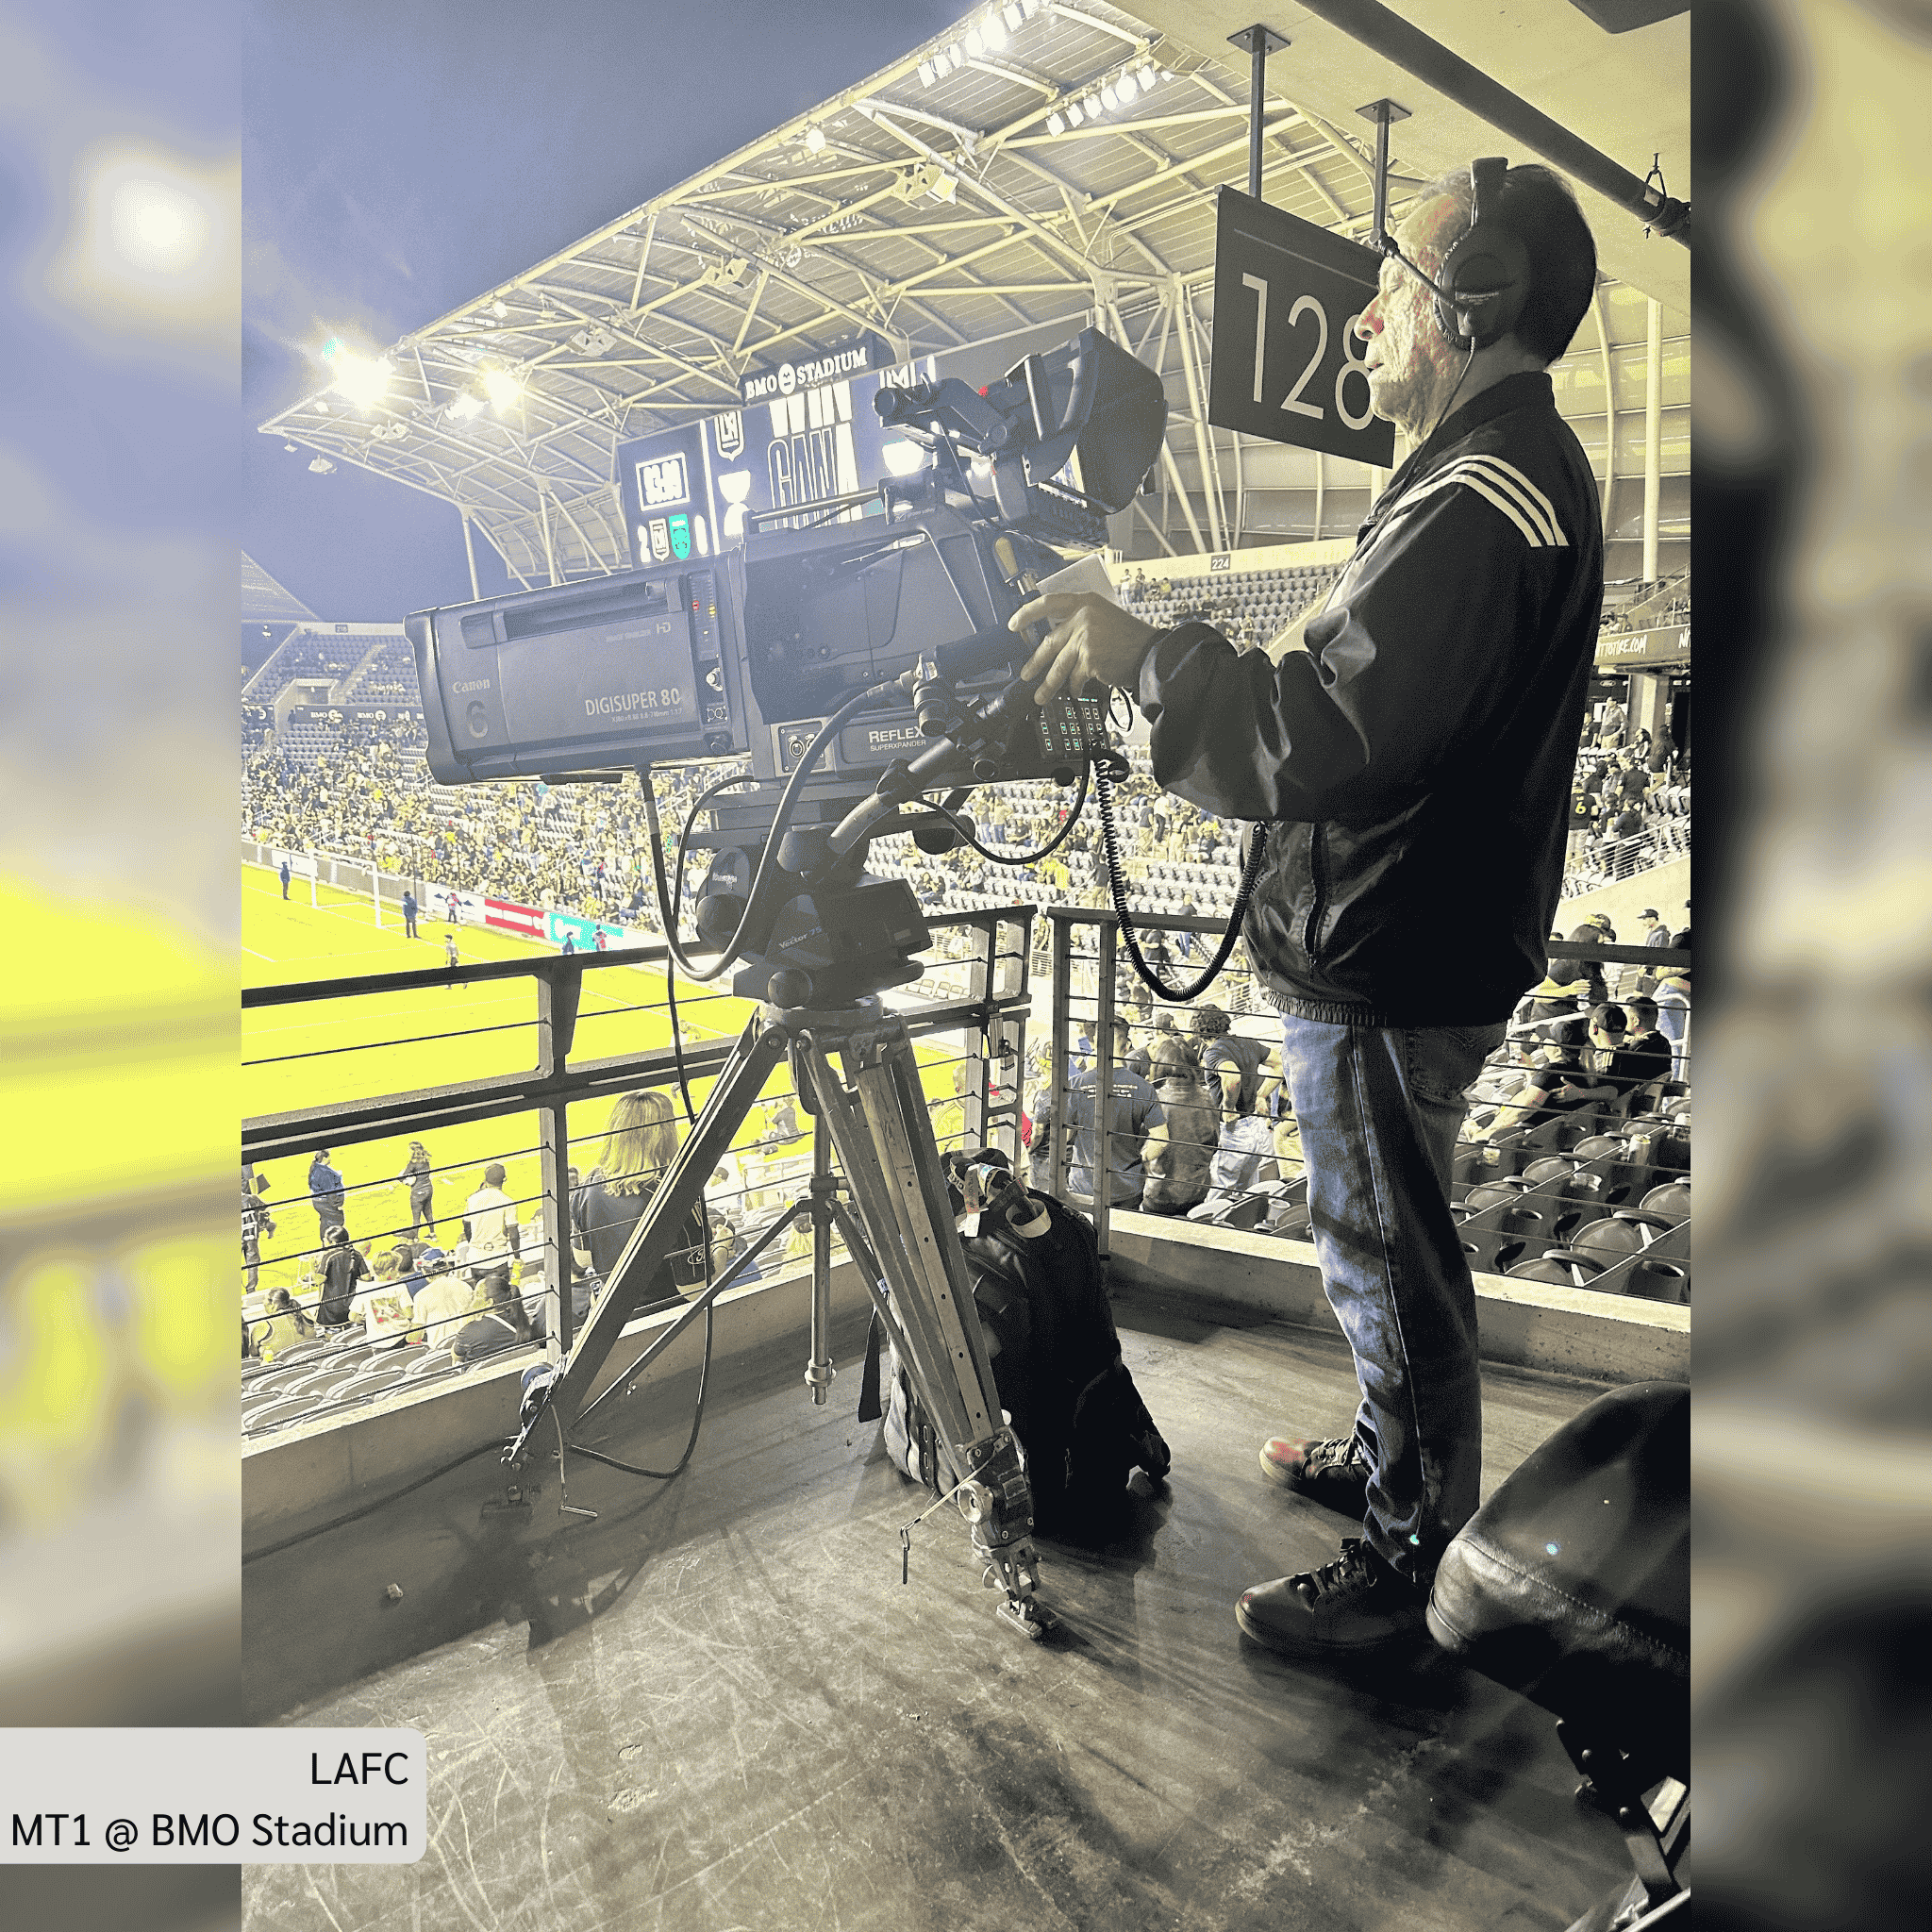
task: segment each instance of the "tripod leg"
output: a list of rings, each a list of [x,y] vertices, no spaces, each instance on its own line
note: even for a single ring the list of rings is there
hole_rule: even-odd
[[[832,1037],[852,1086],[834,1075],[818,1037],[808,1035],[806,1058],[820,1116],[830,1127],[860,1227],[885,1278],[875,1298],[924,1406],[935,1419],[960,1481],[958,1502],[991,1584],[1006,1591],[1001,1615],[1035,1638],[1056,1620],[1034,1597],[1039,1561],[1028,1541],[1034,1519],[1023,1448],[1004,1419],[921,1089],[917,1061],[903,1023],[886,1014],[870,1025],[839,1029]]]
[[[705,1189],[774,1067],[786,1056],[786,1032],[754,1018],[746,1027],[708,1098],[698,1121],[666,1172],[567,1357],[550,1382],[533,1385],[519,1415],[519,1435],[503,1456],[506,1462],[518,1460],[545,1408],[556,1404],[561,1416],[574,1421],[582,1411],[595,1378],[627,1322],[640,1293],[669,1255],[688,1243],[687,1222],[694,1204],[702,1209]]]
[[[831,1299],[830,1234],[837,1186],[831,1175],[831,1142],[824,1116],[821,1113],[814,1118],[813,1168],[810,1190],[813,1234],[809,1357],[805,1377],[815,1406],[824,1406],[836,1373],[829,1355]]]

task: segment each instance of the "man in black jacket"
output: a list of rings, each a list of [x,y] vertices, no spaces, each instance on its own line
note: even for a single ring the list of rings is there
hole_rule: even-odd
[[[1374,411],[1402,426],[1413,446],[1358,532],[1356,554],[1324,603],[1266,649],[1242,655],[1202,623],[1158,633],[1104,598],[1047,596],[1015,613],[1012,626],[1051,625],[1025,668],[1041,702],[1096,680],[1133,690],[1149,723],[1155,779],[1206,811],[1258,823],[1268,842],[1243,932],[1264,992],[1284,1017],[1284,1058],[1309,1178],[1309,1208],[1326,1291],[1354,1351],[1362,1403],[1346,1436],[1274,1439],[1261,1454],[1271,1478],[1365,1517],[1335,1563],[1245,1591],[1236,1617],[1256,1641],[1292,1654],[1359,1650],[1416,1632],[1440,1554],[1477,1505],[1481,1422],[1474,1291],[1449,1208],[1450,1160],[1472,1084],[1524,990],[1539,980],[1559,892],[1568,796],[1602,601],[1601,505],[1587,458],[1557,410],[1547,365],[1564,352],[1595,288],[1595,249],[1574,195],[1545,168],[1481,165],[1424,193],[1401,225],[1375,297],[1357,321]],[[1444,264],[1471,225],[1479,195],[1484,206],[1460,263]]]

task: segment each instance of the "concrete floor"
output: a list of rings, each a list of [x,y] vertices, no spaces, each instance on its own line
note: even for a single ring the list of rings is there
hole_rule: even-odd
[[[1255,1449],[1283,1424],[1339,1429],[1355,1407],[1353,1370],[1339,1339],[1136,1290],[1116,1296],[1127,1360],[1175,1456],[1169,1488],[1135,1498],[1125,1534],[1092,1551],[1042,1543],[1042,1593],[1065,1622],[1050,1642],[1034,1646],[995,1621],[950,1507],[913,1530],[910,1585],[901,1587],[898,1529],[927,1501],[883,1460],[874,1424],[856,1424],[857,1336],[842,1334],[832,1403],[812,1408],[790,1355],[717,1377],[694,1465],[669,1487],[572,1460],[569,1497],[600,1516],[566,1528],[549,1463],[527,1507],[497,1510],[502,1473],[489,1456],[348,1528],[247,1567],[244,1649],[256,1722],[418,1726],[430,1745],[429,1849],[415,1866],[244,1867],[245,1923],[252,1928],[626,1928],[686,1932],[1004,1932],[1009,1927],[1267,1928],[1267,1932],[1564,1927],[1629,1874],[1614,1829],[1572,1803],[1574,1779],[1546,1714],[1419,1643],[1395,1658],[1338,1669],[1288,1664],[1241,1639],[1231,1610],[1241,1588],[1330,1557],[1346,1523],[1262,1481]],[[1583,1384],[1500,1369],[1486,1373],[1486,1491],[1596,1391]],[[612,1452],[665,1467],[682,1448],[690,1408],[657,1400]]]

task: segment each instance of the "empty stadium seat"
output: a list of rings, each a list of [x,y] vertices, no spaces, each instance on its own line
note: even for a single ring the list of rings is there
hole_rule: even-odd
[[[1437,1570],[1426,1612],[1430,1634],[1444,1650],[1557,1716],[1557,1735],[1585,1780],[1578,1795],[1600,1807],[1623,1831],[1638,1876],[1627,1890],[1578,1921],[1578,1926],[1629,1925],[1681,1893],[1675,1868],[1688,1836],[1690,1541],[1690,1402],[1681,1384],[1647,1383],[1612,1391],[1592,1403],[1522,1461],[1451,1542]]]

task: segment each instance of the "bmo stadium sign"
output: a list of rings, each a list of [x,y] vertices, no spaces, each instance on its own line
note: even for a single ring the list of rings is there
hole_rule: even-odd
[[[785,361],[747,372],[741,383],[742,404],[748,407],[894,365],[898,358],[884,339],[872,331],[852,343],[830,350],[819,356]]]
[[[904,443],[900,431],[884,428],[872,399],[883,383],[936,379],[934,358],[897,364],[883,338],[872,335],[826,353],[763,369],[743,378],[742,392],[764,400],[618,445],[614,470],[635,567],[709,558],[741,541],[750,518],[869,490],[908,454],[919,462],[925,454]]]
[[[1689,662],[1690,652],[1690,626],[1671,626],[1629,633],[1614,634],[1600,637],[1594,654],[1595,666],[1631,668],[1653,664],[1680,664]]]

